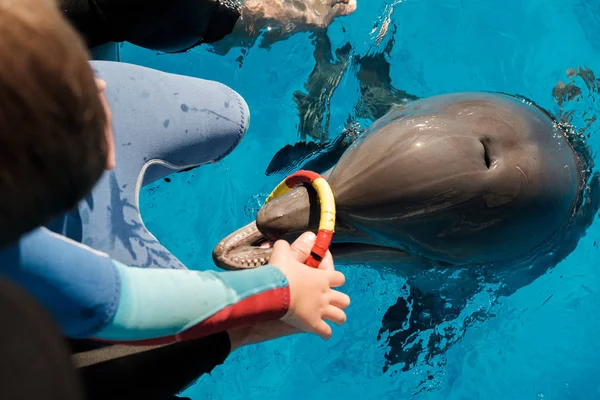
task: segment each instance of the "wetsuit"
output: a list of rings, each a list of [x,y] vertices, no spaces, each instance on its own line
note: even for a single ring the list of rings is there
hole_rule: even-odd
[[[143,268],[127,267],[105,255],[41,227],[24,237],[18,243],[0,253],[1,273],[26,288],[54,316],[65,335],[74,338],[94,338],[113,343],[150,344],[175,344],[164,348],[158,348],[128,356],[117,349],[100,351],[96,361],[93,354],[85,356],[88,362],[80,368],[89,399],[116,398],[127,393],[127,398],[166,399],[184,389],[202,374],[210,371],[225,360],[229,353],[230,345],[228,335],[223,331],[236,325],[280,318],[288,310],[289,292],[286,278],[276,267],[268,266],[255,270],[218,273],[210,271],[203,272],[181,269]]]
[[[159,400],[174,399],[174,395],[192,384],[202,375],[210,372],[227,358],[230,349],[229,336],[224,332],[202,338],[179,342],[164,346],[149,346],[145,347],[117,345],[90,350],[88,345],[85,352],[78,352],[76,348],[71,349],[75,354],[72,358],[83,380],[83,384],[88,400],[122,399]]]
[[[107,62],[92,62],[96,75],[107,81],[106,98],[112,109],[117,167],[103,175],[88,198],[81,201],[76,209],[44,227],[24,235],[20,241],[0,252],[0,273],[21,285],[49,311],[67,338],[88,340],[74,343],[85,388],[90,399],[138,398],[164,400],[192,383],[198,376],[224,361],[230,350],[229,337],[224,331],[233,326],[280,318],[288,309],[289,291],[287,279],[276,267],[268,266],[253,270],[232,272],[190,271],[144,227],[136,200],[141,185],[161,179],[172,171],[214,162],[226,156],[239,144],[249,125],[249,110],[243,99],[231,89],[216,82],[170,74],[130,64]],[[125,347],[105,347],[93,353],[90,338],[95,348],[107,343],[132,344],[170,344],[163,347],[128,355]]]
[[[86,40],[89,47],[94,47],[110,42],[119,42],[126,41],[148,49],[170,52],[181,52],[203,43],[212,43],[220,40],[231,32],[240,16],[240,3],[236,0],[70,0],[59,0],[62,11]]]

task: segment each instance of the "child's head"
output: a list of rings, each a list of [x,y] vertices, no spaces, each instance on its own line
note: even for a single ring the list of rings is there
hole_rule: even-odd
[[[55,2],[48,0],[0,0],[0,247],[15,240],[22,234],[46,222],[51,218],[74,207],[92,188],[106,167],[109,149],[107,117],[100,94],[102,87],[98,87],[88,60],[88,54],[81,39],[60,13]]]

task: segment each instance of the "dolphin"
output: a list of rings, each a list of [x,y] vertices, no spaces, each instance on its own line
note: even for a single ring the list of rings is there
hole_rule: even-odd
[[[566,138],[566,133],[543,109],[516,97],[499,93],[467,92],[439,95],[418,100],[391,111],[373,123],[343,154],[335,165],[323,173],[334,193],[337,211],[336,229],[330,249],[337,264],[390,263],[407,275],[419,269],[441,266],[448,267],[508,262],[552,246],[552,240],[573,216],[585,184],[582,172],[584,162]],[[218,243],[213,252],[213,259],[218,267],[229,270],[254,268],[268,263],[272,243],[279,239],[292,240],[303,232],[317,229],[319,210],[317,197],[310,187],[301,186],[263,206],[254,221],[232,233]]]

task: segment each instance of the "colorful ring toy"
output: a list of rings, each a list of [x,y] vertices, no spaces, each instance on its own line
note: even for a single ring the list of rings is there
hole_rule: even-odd
[[[335,223],[336,213],[334,196],[331,188],[326,180],[320,174],[309,171],[301,170],[291,175],[281,182],[265,200],[265,204],[274,199],[283,195],[291,190],[301,184],[310,184],[317,192],[320,204],[320,221],[316,241],[305,264],[313,268],[317,268],[325,256],[329,248],[335,228]]]

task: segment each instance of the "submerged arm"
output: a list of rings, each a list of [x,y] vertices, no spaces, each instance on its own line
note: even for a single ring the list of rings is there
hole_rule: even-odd
[[[59,0],[61,9],[74,26],[85,38],[89,47],[94,47],[110,42],[121,42],[126,41],[149,49],[168,52],[181,52],[204,43],[210,43],[221,48],[228,48],[253,42],[265,27],[273,28],[268,35],[273,40],[282,39],[288,35],[300,31],[314,29],[325,29],[335,17],[350,14],[356,9],[356,0],[302,0],[298,1],[280,0]]]

